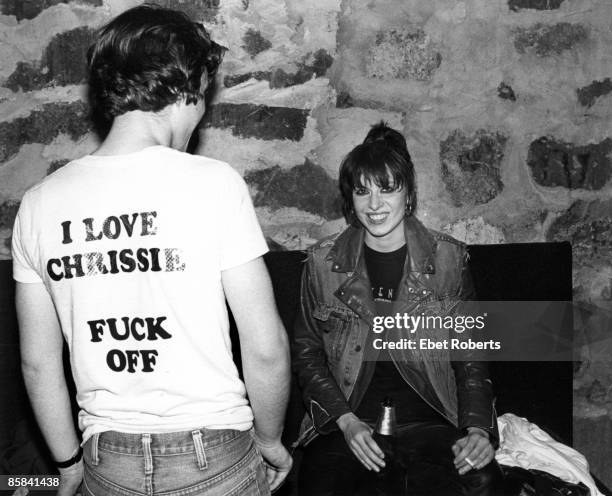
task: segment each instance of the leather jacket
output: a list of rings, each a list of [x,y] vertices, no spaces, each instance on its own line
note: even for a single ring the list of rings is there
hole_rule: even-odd
[[[300,309],[292,342],[292,360],[308,414],[304,418],[297,444],[306,444],[318,434],[325,434],[337,428],[336,419],[345,413],[356,410],[367,386],[360,387],[357,380],[364,362],[364,354],[376,312],[363,256],[364,228],[350,227],[339,235],[324,239],[310,249],[302,277]],[[486,362],[475,360],[476,355],[469,351],[454,352],[447,350],[390,350],[390,354],[404,380],[433,408],[459,429],[478,427],[488,431],[493,446],[497,444],[498,435],[493,393]],[[408,250],[396,300],[393,304],[393,314],[454,315],[470,315],[477,309],[469,307],[475,298],[472,281],[467,266],[468,257],[466,245],[447,235],[428,230],[412,215],[403,220]],[[417,334],[408,337],[426,337],[428,332],[418,328]]]

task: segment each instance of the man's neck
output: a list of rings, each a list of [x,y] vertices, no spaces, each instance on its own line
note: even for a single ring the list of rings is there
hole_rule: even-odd
[[[108,134],[100,146],[93,154],[96,155],[122,155],[136,152],[149,147],[158,145],[172,147],[173,135],[171,128],[163,118],[150,112],[132,111],[115,118]]]

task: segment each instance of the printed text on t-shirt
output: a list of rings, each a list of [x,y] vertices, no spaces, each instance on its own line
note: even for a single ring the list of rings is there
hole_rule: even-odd
[[[76,277],[80,277],[133,272],[137,270],[141,272],[165,272],[184,271],[185,267],[180,249],[174,248],[140,247],[138,248],[125,248],[118,250],[109,250],[105,252],[94,251],[63,256],[49,259],[46,265],[48,275],[54,281]],[[114,240],[121,238],[137,236],[152,236],[157,234],[157,228],[154,224],[157,215],[155,211],[127,214],[107,216],[100,224],[92,217],[82,219],[84,230],[84,242],[93,242],[105,239]],[[69,244],[73,243],[72,222],[68,220],[61,223],[62,244]]]

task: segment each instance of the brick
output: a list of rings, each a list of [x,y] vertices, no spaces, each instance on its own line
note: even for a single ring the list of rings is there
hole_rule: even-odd
[[[582,88],[576,90],[578,100],[581,105],[585,107],[591,107],[599,97],[606,95],[612,92],[612,81],[610,78],[606,78],[600,81],[594,81],[590,84]]]
[[[0,0],[0,12],[4,15],[11,15],[16,16],[17,20],[20,21],[24,19],[33,19],[44,10],[54,5],[61,4],[66,4],[71,2],[75,2],[79,4],[91,5],[96,7],[102,5],[102,0]]]
[[[608,265],[612,259],[612,200],[602,200],[590,201],[578,200],[562,215],[554,221],[547,234],[547,241],[570,241],[572,245],[573,259],[574,265],[578,267],[590,267],[600,264]]]
[[[245,181],[256,190],[253,202],[256,207],[269,207],[273,209],[278,209],[284,207],[294,207],[318,215],[327,219],[335,219],[341,217],[341,211],[337,181],[333,179],[319,166],[308,161],[288,170],[283,170],[278,166],[261,170],[248,172],[245,176]]]
[[[454,204],[458,206],[473,206],[487,203],[497,196],[503,189],[503,184],[501,180],[501,164],[504,154],[507,137],[500,133],[481,129],[470,135],[466,135],[458,129],[453,132],[448,137],[440,143],[440,158],[442,170],[442,178]]]
[[[283,107],[272,107],[249,104],[220,103],[212,106],[205,116],[200,126],[207,127],[230,128],[233,135],[245,138],[256,138],[265,140],[280,139],[286,139],[294,141],[298,141],[302,139],[309,114],[308,110]]]
[[[50,144],[59,134],[67,134],[71,139],[75,140],[85,135],[91,130],[92,126],[89,116],[89,109],[83,101],[76,101],[71,103],[63,102],[50,103],[43,105],[41,109],[32,111],[28,116],[17,118],[11,121],[0,122],[0,162],[5,162],[18,153],[21,146],[30,143]]]
[[[516,12],[523,9],[544,10],[553,10],[558,9],[565,0],[509,0],[508,5],[511,11],[515,11]]]
[[[95,31],[87,27],[80,27],[75,29],[56,35],[46,48],[41,62],[30,63],[20,62],[15,70],[8,78],[5,86],[15,91],[19,90],[30,91],[38,89],[51,84],[62,85],[85,83],[87,77],[86,60],[86,51],[94,39]]]
[[[406,30],[399,30],[383,31],[378,33],[374,45],[370,48],[366,58],[366,71],[368,77],[387,79],[411,79],[421,81],[426,81],[432,79],[433,75],[440,65],[442,60],[441,54],[436,51],[424,31],[420,29],[416,31]]]
[[[19,201],[12,200],[8,200],[0,205],[0,229],[12,229],[14,221],[18,211],[20,205]]]
[[[259,31],[249,28],[244,34],[242,39],[244,43],[242,47],[249,55],[252,59],[258,54],[272,47],[272,43],[264,37]]]
[[[549,187],[561,186],[571,189],[599,190],[605,186],[612,175],[612,138],[608,138],[599,143],[584,145],[576,145],[555,139],[551,137],[541,137],[530,144],[527,161],[535,182],[542,186]]]
[[[500,98],[512,101],[516,101],[516,95],[512,87],[504,82],[501,82],[497,89],[498,93],[498,95]]]
[[[553,55],[558,55],[583,43],[588,39],[589,35],[588,29],[583,24],[573,24],[565,22],[561,22],[553,25],[547,25],[539,23],[527,28],[520,28],[515,31],[514,45],[517,51],[522,54],[532,52],[539,57],[547,57]]]

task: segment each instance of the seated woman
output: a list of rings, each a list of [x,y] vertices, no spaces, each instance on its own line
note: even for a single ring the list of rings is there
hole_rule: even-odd
[[[451,237],[426,229],[415,216],[416,186],[413,166],[403,135],[381,123],[372,128],[362,144],[353,149],[341,164],[339,180],[348,227],[343,233],[323,240],[311,248],[302,279],[300,314],[297,321],[292,346],[293,362],[308,413],[303,423],[299,442],[306,447],[299,477],[299,495],[402,494],[436,496],[494,494],[501,473],[493,458],[498,436],[492,389],[487,364],[469,352],[407,345],[407,337],[430,337],[439,343],[442,330],[407,332],[402,317],[412,315],[457,316],[469,312],[469,300],[475,298],[467,263],[466,246]],[[382,399],[394,399],[398,427],[393,468],[372,435]],[[447,336],[457,329],[446,329]]]

